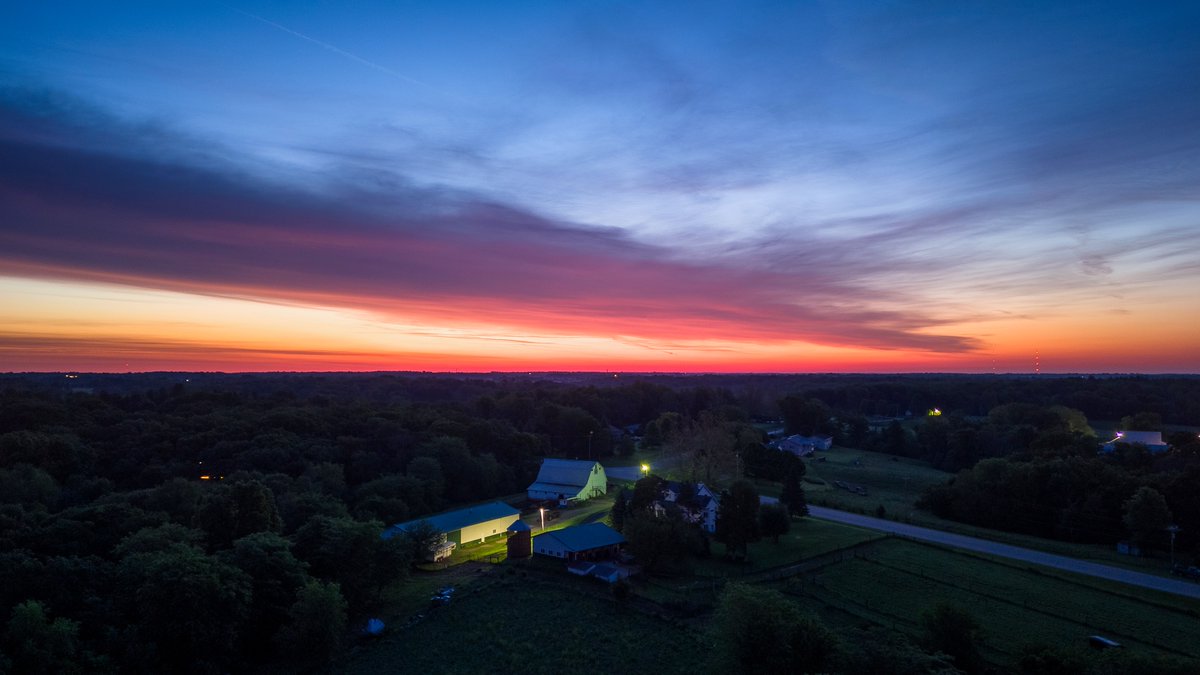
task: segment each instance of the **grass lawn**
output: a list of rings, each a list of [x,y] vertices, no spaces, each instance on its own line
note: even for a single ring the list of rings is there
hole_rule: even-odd
[[[532,673],[572,672],[584,666],[589,672],[623,672],[692,673],[703,670],[709,647],[696,631],[645,615],[605,599],[571,589],[569,584],[552,583],[516,574],[492,575],[459,592],[449,606],[432,609],[422,620],[406,628],[391,629],[387,635],[354,651],[328,672],[341,673],[419,672],[445,673],[525,672]]]
[[[989,529],[940,518],[915,508],[914,504],[926,487],[948,481],[953,474],[936,469],[919,460],[899,458],[893,462],[892,455],[838,447],[830,451],[819,453],[825,462],[806,459],[807,472],[803,486],[810,503],[874,516],[878,506],[883,505],[889,519],[1023,547],[1165,576],[1169,576],[1169,564],[1165,557],[1138,558],[1120,554],[1108,546],[1067,542]],[[837,480],[867,487],[868,496],[864,496],[833,486]],[[758,482],[761,494],[778,496],[781,487],[778,483]]]
[[[693,572],[696,576],[719,577],[732,577],[741,576],[817,557],[829,552],[883,537],[882,533],[833,522],[810,518],[793,519],[791,530],[780,538],[777,544],[767,539],[748,545],[749,562],[743,563],[724,560],[724,548],[722,544],[714,542],[712,546],[713,557],[694,560]]]
[[[815,461],[811,458],[806,459],[807,473],[803,486],[810,502],[835,508],[874,512],[878,505],[883,505],[887,513],[902,518],[915,511],[914,502],[927,487],[946,482],[953,474],[936,469],[921,461],[905,458],[898,458],[885,454],[838,447],[830,451],[817,454],[826,461]],[[863,496],[834,486],[834,480],[865,486],[869,495]],[[813,484],[812,479],[820,480],[823,484]]]
[[[1088,578],[1065,574],[1049,574],[931,546],[895,539],[875,545],[864,559],[846,560],[821,569],[814,578],[790,580],[784,587],[810,604],[814,598],[837,610],[914,635],[919,632],[918,621],[922,611],[943,599],[972,612],[985,631],[985,642],[993,656],[1010,666],[1023,645],[1036,643],[1070,647],[1082,645],[1089,634],[1103,634],[1132,648],[1200,659],[1200,603],[1182,598],[1145,594],[1127,587],[1114,594],[1115,585],[1097,584]]]

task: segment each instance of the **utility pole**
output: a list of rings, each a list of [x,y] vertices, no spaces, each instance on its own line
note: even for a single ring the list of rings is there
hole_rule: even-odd
[[[590,430],[588,434],[588,457],[590,461],[592,458],[592,440],[594,432]]]
[[[1171,564],[1173,568],[1175,565],[1174,547],[1176,535],[1181,529],[1178,525],[1172,524],[1166,528],[1170,535],[1170,544]]]

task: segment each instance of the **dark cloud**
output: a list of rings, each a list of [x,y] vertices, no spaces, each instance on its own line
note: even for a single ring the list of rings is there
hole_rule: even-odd
[[[0,195],[6,216],[0,227],[0,266],[10,274],[103,281],[164,289],[355,308],[387,316],[422,317],[453,323],[485,323],[551,332],[661,339],[804,340],[827,344],[956,352],[977,347],[971,338],[929,333],[938,324],[924,312],[907,309],[885,310],[889,296],[856,281],[853,271],[806,266],[771,271],[731,261],[684,261],[664,249],[632,241],[616,230],[558,222],[513,206],[413,188],[398,195],[369,190],[319,195],[257,179],[237,168],[235,152],[222,168],[220,149],[212,149],[192,163],[194,143],[170,144],[170,134],[139,135],[137,128],[116,123],[79,125],[62,109],[8,103],[0,108]],[[21,120],[37,115],[42,132],[26,137]]]

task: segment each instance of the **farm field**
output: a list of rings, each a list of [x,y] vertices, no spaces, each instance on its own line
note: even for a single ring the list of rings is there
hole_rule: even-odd
[[[1200,603],[1177,597],[1144,593],[1115,585],[1093,583],[1090,579],[1020,567],[978,556],[892,538],[872,546],[863,557],[836,562],[813,573],[786,581],[777,586],[810,608],[815,601],[834,611],[916,635],[921,612],[943,600],[964,608],[975,616],[985,631],[986,656],[1003,664],[1012,664],[1024,645],[1082,646],[1088,635],[1102,634],[1135,649],[1200,659]]]
[[[519,572],[503,573],[498,571],[458,592],[451,604],[428,611],[424,619],[407,628],[395,628],[377,642],[359,648],[327,672],[349,674],[391,672],[468,673],[499,672],[569,672],[585,662],[592,672],[694,673],[703,670],[708,650],[699,633],[559,584],[523,576]]]
[[[890,454],[836,447],[831,451],[819,453],[826,461],[806,460],[807,471],[803,486],[810,503],[875,516],[878,505],[882,505],[889,519],[1081,559],[1128,568],[1142,572],[1167,576],[1169,565],[1165,558],[1138,558],[1122,555],[1106,546],[1057,541],[1028,535],[998,531],[940,518],[915,508],[914,504],[926,487],[948,481],[954,474],[935,469],[918,460],[898,457],[894,462]],[[864,486],[868,494],[864,496],[835,486],[834,481]],[[779,484],[759,482],[760,493],[777,496],[780,489]]]
[[[745,563],[727,561],[723,558],[724,546],[714,542],[712,546],[713,557],[694,561],[693,572],[697,576],[720,577],[733,577],[742,576],[820,556],[830,552],[881,538],[884,534],[861,528],[812,518],[793,519],[791,530],[780,538],[777,544],[767,539],[750,544],[748,548],[749,561]]]

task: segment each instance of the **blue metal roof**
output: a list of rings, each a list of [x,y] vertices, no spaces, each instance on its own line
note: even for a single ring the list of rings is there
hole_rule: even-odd
[[[497,519],[509,517],[516,519],[519,515],[519,510],[501,502],[489,503],[425,517],[395,525],[388,529],[394,533],[406,530],[417,523],[424,521],[428,522],[441,532],[447,533],[459,530],[469,526]]]
[[[584,525],[573,526],[539,535],[553,538],[559,542],[568,550],[574,552],[580,552],[626,542],[625,538],[618,532],[602,523],[593,523]]]

